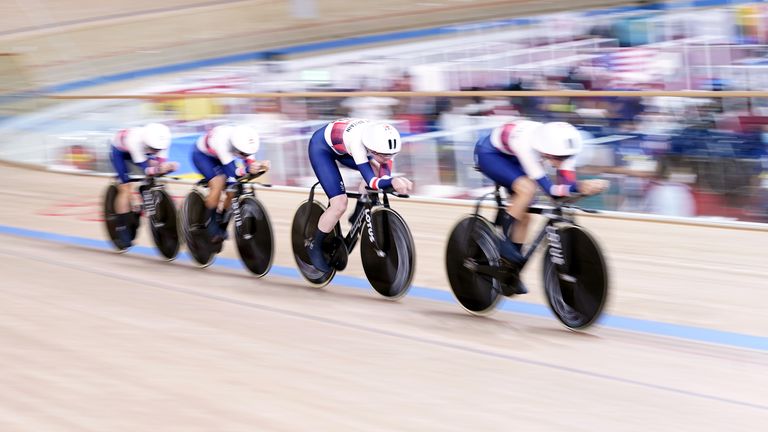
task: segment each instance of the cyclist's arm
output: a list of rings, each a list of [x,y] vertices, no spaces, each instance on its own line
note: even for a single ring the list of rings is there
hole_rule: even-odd
[[[131,157],[132,162],[137,165],[143,167],[141,168],[146,168],[148,159],[147,155],[145,154],[144,145],[139,141],[130,141],[126,146],[129,153]]]
[[[366,161],[361,164],[357,164],[358,169],[363,177],[368,186],[372,189],[378,190],[387,188],[391,186],[392,179],[387,175],[381,177],[375,176],[371,164]]]
[[[560,197],[569,196],[573,194],[579,192],[575,184],[570,185],[568,184],[553,184],[549,178],[545,175],[535,180],[542,189],[552,197]]]
[[[578,193],[577,178],[575,168],[575,158],[571,157],[562,163],[560,167],[557,171],[557,180],[558,184],[563,185],[569,186],[569,194]]]
[[[150,176],[157,175],[159,172],[159,167],[150,163],[150,160],[144,152],[144,144],[138,141],[131,141],[127,146],[132,162],[143,170],[144,174]]]
[[[162,164],[168,161],[169,149],[166,149],[159,152],[155,155],[155,159],[158,163]]]
[[[237,177],[241,177],[249,173],[250,166],[254,164],[258,164],[259,162],[255,157],[254,155],[251,155],[244,159],[244,163],[242,167],[237,167],[236,170]]]
[[[383,164],[378,164],[378,176],[383,177],[390,177],[393,171],[393,162],[394,162],[391,158],[390,160]]]
[[[373,168],[368,158],[367,150],[366,150],[361,141],[353,141],[345,144],[348,150],[366,183],[370,188],[375,190],[387,188],[391,186],[391,179],[388,175],[379,177],[375,175]]]
[[[569,196],[576,191],[576,186],[567,184],[553,184],[546,174],[544,168],[539,161],[538,156],[533,149],[528,146],[518,145],[513,144],[513,148],[517,157],[528,177],[536,181],[541,188],[546,193],[553,197]]]
[[[223,165],[223,169],[228,179],[231,178],[235,179],[236,178],[240,177],[242,175],[238,175],[239,171],[239,167],[237,165],[235,160],[233,159],[227,164]]]

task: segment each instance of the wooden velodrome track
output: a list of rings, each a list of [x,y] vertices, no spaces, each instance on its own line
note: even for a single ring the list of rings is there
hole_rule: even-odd
[[[393,202],[413,230],[418,256],[415,289],[399,302],[385,301],[364,286],[358,253],[353,253],[348,270],[323,290],[310,288],[295,274],[288,238],[291,217],[305,193],[263,191],[258,194],[268,208],[274,224],[278,253],[271,274],[256,280],[240,268],[230,244],[215,265],[202,271],[183,258],[168,264],[154,256],[144,226],[139,246],[126,255],[111,253],[104,242],[99,207],[106,179],[48,173],[0,165],[3,205],[0,226],[0,431],[148,431],[367,430],[682,431],[762,430],[768,422],[768,319],[766,312],[766,230],[728,229],[583,216],[581,220],[604,246],[614,283],[605,321],[583,334],[567,331],[544,309],[537,262],[524,276],[532,293],[506,303],[506,309],[488,318],[470,317],[448,295],[443,260],[445,237],[466,207],[401,200]],[[171,185],[174,195],[183,196],[189,186]]]

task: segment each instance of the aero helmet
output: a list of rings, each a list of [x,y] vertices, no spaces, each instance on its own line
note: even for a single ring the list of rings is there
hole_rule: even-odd
[[[160,151],[168,149],[171,143],[171,134],[170,130],[166,125],[159,123],[149,123],[142,128],[142,140],[145,146],[156,151]]]
[[[393,155],[398,153],[402,147],[402,141],[399,132],[392,126],[383,122],[373,122],[366,125],[362,135],[362,143],[370,151],[377,153]]]
[[[582,136],[578,129],[566,122],[551,122],[539,126],[532,137],[532,147],[540,153],[560,157],[569,157],[579,153],[581,151],[583,144]]]
[[[260,145],[260,139],[258,133],[253,128],[244,125],[240,125],[232,128],[231,134],[229,139],[232,147],[238,152],[245,155],[252,155],[258,152]]]

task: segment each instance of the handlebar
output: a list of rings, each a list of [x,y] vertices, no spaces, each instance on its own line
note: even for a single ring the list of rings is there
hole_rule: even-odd
[[[247,174],[237,179],[237,182],[242,184],[251,182],[252,181],[261,176],[267,172],[265,169],[254,174]],[[255,183],[259,185],[259,186],[266,187],[272,187],[272,185],[258,182]]]
[[[249,173],[245,175],[238,178],[237,181],[242,183],[250,181],[257,178],[261,176],[267,172],[267,170],[261,170],[254,174]]]
[[[182,177],[166,175],[169,173],[162,173],[164,174],[150,175],[134,175],[130,176],[128,182],[142,182],[161,178],[165,178],[175,180],[181,180]]]
[[[263,170],[253,174],[247,174],[236,179],[236,183],[243,184],[248,183],[257,178],[261,176],[268,171]],[[196,186],[204,187],[208,187],[208,181],[204,178],[195,183]],[[256,183],[263,187],[272,187],[272,184]],[[232,186],[228,186],[225,190],[229,191]]]
[[[382,192],[401,198],[408,198],[411,196],[408,194],[401,194],[397,192],[394,188],[395,187],[390,186],[381,190]]]
[[[380,192],[398,197],[399,198],[408,198],[411,196],[407,194],[401,194],[395,191],[394,187],[389,187],[382,189],[373,189],[366,186],[365,189],[367,195],[376,195]],[[359,199],[362,195],[361,193],[351,192],[347,192],[346,195],[351,198],[355,198]]]

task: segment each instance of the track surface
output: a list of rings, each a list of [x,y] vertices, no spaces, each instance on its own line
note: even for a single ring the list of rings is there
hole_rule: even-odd
[[[569,333],[543,310],[537,263],[524,274],[532,294],[506,304],[519,313],[500,312],[489,318],[469,317],[449,296],[442,261],[446,233],[467,208],[396,200],[394,204],[411,226],[417,244],[418,266],[413,293],[399,302],[385,301],[364,286],[358,253],[352,253],[349,270],[323,290],[310,288],[294,274],[288,234],[292,213],[305,196],[294,192],[259,192],[273,219],[278,249],[273,273],[256,280],[237,266],[231,244],[215,266],[201,271],[184,259],[167,264],[142,247],[122,256],[107,251],[97,208],[106,180],[31,171],[0,165],[6,211],[0,218],[0,384],[0,431],[261,430],[586,430],[758,430],[768,422],[768,331],[764,245],[768,243],[768,233],[582,217],[582,221],[603,244],[611,267],[613,290],[606,320],[586,333]],[[175,195],[183,195],[188,187],[172,186]],[[147,236],[139,244],[150,246]]]

